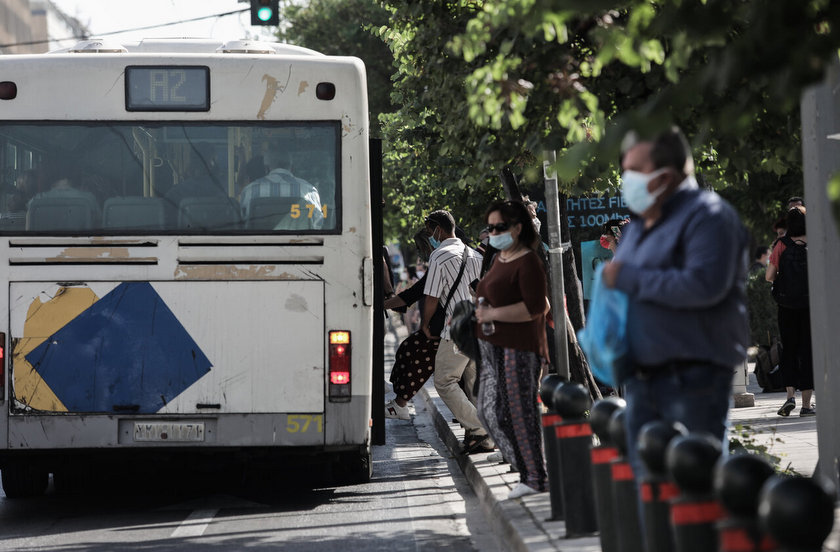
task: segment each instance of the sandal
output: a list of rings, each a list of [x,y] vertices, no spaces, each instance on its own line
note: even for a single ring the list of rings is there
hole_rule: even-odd
[[[470,436],[470,438],[464,442],[464,446],[461,452],[462,454],[467,455],[485,453],[493,452],[496,449],[488,443],[490,443],[490,437],[486,434],[481,436]]]

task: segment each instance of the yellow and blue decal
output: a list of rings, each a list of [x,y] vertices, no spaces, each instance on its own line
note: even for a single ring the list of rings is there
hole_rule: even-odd
[[[13,356],[15,400],[26,409],[56,412],[121,413],[155,413],[210,371],[211,362],[149,282],[123,282],[99,299],[88,287],[61,287],[51,300],[43,302],[37,297],[29,306],[21,338],[14,345]]]

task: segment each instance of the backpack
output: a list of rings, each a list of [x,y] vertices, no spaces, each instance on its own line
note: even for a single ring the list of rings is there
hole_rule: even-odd
[[[764,392],[775,392],[784,391],[785,388],[782,381],[780,368],[782,343],[776,338],[771,346],[761,345],[758,348],[755,361],[754,372],[757,382]]]
[[[809,307],[807,259],[807,243],[793,240],[786,235],[780,239],[786,246],[780,256],[778,273],[773,283],[772,294],[777,304],[783,307],[793,309],[803,309]]]

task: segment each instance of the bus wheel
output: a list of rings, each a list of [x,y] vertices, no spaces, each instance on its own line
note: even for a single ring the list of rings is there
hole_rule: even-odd
[[[0,472],[0,476],[2,476],[2,484],[6,497],[12,499],[39,496],[45,492],[49,481],[49,475],[47,471],[37,466],[29,465],[22,463],[7,464]]]
[[[372,465],[370,451],[369,449],[364,449],[363,450],[340,454],[333,466],[333,472],[337,483],[347,485],[369,483],[372,475]]]

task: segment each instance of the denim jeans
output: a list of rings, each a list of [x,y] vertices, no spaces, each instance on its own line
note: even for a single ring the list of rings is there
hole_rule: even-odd
[[[624,390],[626,403],[625,418],[627,434],[628,457],[638,484],[647,474],[637,452],[638,431],[649,421],[682,422],[690,432],[703,431],[710,433],[723,442],[727,428],[727,415],[732,392],[733,368],[704,364],[697,364],[666,371],[648,378],[633,376],[626,381]]]

